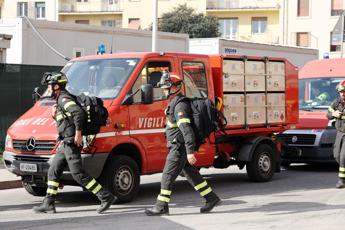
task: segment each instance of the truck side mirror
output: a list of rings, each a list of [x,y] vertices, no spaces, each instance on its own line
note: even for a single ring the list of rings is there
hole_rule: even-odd
[[[144,84],[146,85],[142,85],[141,88],[142,93],[141,94],[141,100],[143,104],[152,104],[153,102],[153,86],[150,84]]]
[[[41,96],[39,92],[38,93],[39,87],[35,87],[33,92],[32,95],[33,104],[34,104],[39,100]]]

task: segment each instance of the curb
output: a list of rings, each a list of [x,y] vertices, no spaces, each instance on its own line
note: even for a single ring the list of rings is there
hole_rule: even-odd
[[[17,188],[21,188],[22,186],[22,181],[20,180],[13,180],[11,181],[0,181],[0,190],[11,189]]]

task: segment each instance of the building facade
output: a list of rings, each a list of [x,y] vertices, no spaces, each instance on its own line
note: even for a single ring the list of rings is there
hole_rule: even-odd
[[[286,0],[285,27],[284,40],[287,45],[292,45],[315,48],[319,48],[319,57],[322,58],[327,55],[332,58],[341,57],[342,53],[341,29],[342,25],[341,17],[345,4],[345,0],[298,0],[288,1]],[[337,31],[336,24],[339,29]]]
[[[163,14],[172,10],[180,4],[184,4],[195,9],[199,13],[217,17],[219,19],[221,36],[225,38],[249,41],[254,41],[277,44],[281,42],[280,36],[282,31],[281,23],[281,0],[183,0],[157,0],[158,4],[158,18]],[[60,0],[59,11],[59,20],[64,21],[78,23],[119,27],[137,29],[149,29],[152,23],[153,5],[154,0]]]
[[[38,20],[42,20],[57,21],[58,19],[58,0],[0,0],[0,7],[1,7],[0,11],[1,13],[0,18],[13,18],[17,17],[26,16],[30,18]]]

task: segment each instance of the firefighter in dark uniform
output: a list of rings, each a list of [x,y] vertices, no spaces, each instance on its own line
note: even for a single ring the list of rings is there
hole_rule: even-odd
[[[195,137],[191,124],[191,109],[189,104],[180,92],[182,86],[182,82],[181,78],[174,74],[165,72],[162,77],[159,84],[164,90],[166,97],[170,97],[174,94],[178,93],[170,102],[166,110],[166,132],[167,145],[169,152],[166,160],[161,182],[161,189],[154,207],[150,209],[145,210],[146,215],[150,216],[159,215],[168,215],[169,213],[168,203],[170,202],[173,184],[177,177],[182,171],[188,181],[200,194],[200,195],[206,199],[206,203],[200,210],[201,213],[209,212],[220,202],[220,198],[213,192],[207,181],[203,179],[198,170],[194,165],[196,162],[196,158],[194,154],[196,154]]]
[[[82,146],[82,127],[84,122],[85,116],[83,109],[76,103],[74,98],[65,88],[68,80],[64,73],[60,72],[54,73],[45,73],[42,83],[48,84],[48,90],[51,90],[53,98],[57,100],[57,105],[53,107],[52,115],[56,122],[60,141],[60,144],[50,166],[48,173],[48,185],[47,194],[41,205],[33,208],[36,213],[47,213],[45,212],[55,213],[55,199],[58,192],[58,188],[60,184],[60,178],[65,167],[68,165],[70,171],[75,181],[96,195],[101,202],[101,204],[97,211],[99,213],[106,211],[115,200],[115,197],[93,178],[88,175],[83,171],[80,151]]]
[[[334,159],[338,162],[339,166],[339,179],[336,185],[336,188],[345,188],[345,110],[344,112],[345,106],[345,80],[339,83],[336,88],[339,93],[340,97],[334,100],[329,107],[327,115],[328,119],[336,119],[335,124],[336,130],[337,128],[337,133],[335,142],[334,147]]]

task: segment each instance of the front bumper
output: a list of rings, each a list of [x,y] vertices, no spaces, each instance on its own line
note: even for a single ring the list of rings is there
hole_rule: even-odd
[[[31,184],[40,185],[45,184],[47,180],[47,176],[50,165],[55,155],[40,155],[18,154],[8,151],[3,151],[3,159],[5,166],[8,170],[16,175],[21,176],[23,181]],[[84,171],[92,177],[97,178],[101,175],[105,162],[109,154],[107,153],[96,153],[94,154],[81,154],[83,169],[84,167]],[[68,185],[76,185],[66,163],[66,167],[63,172],[61,179],[61,183]],[[34,165],[35,170],[30,170],[20,167],[24,165]]]
[[[322,163],[320,162],[327,163],[335,163],[335,160],[333,156],[333,147],[327,147],[313,146],[309,147],[303,146],[294,147],[291,146],[283,148],[282,155],[282,162],[285,163]]]
[[[315,163],[320,162],[331,163],[335,162],[333,155],[333,147],[336,134],[336,129],[323,129],[319,130],[288,130],[277,136],[282,143],[282,163]]]

